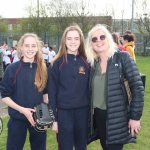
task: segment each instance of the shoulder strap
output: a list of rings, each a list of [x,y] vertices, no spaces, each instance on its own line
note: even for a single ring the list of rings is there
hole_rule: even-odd
[[[124,78],[124,75],[122,69],[122,64],[120,60],[119,51],[117,54],[117,59],[116,57],[118,64],[119,72],[120,76],[121,86],[125,99],[129,99],[126,101],[128,104],[128,106],[131,100],[131,93],[129,85],[127,79]]]

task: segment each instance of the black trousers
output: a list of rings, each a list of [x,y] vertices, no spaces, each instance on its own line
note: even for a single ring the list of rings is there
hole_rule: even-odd
[[[98,108],[95,108],[94,111],[94,117],[97,130],[98,130],[98,134],[100,139],[100,143],[103,149],[104,150],[122,150],[123,148],[123,144],[110,144],[106,146],[106,120],[107,114],[106,110],[102,110]]]

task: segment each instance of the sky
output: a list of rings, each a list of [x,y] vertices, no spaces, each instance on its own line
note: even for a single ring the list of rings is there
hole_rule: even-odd
[[[1,3],[0,10],[0,16],[1,14],[3,18],[17,18],[26,17],[25,5],[26,6],[27,6],[31,0],[6,0],[0,0],[0,5]],[[92,6],[91,4],[91,9],[95,11],[103,10],[102,11],[106,8],[107,3],[108,4],[115,7],[115,11],[119,13],[115,13],[117,14],[121,14],[118,12],[122,9],[124,9],[126,10],[124,14],[124,18],[131,18],[132,16],[132,0],[91,0]],[[38,0],[41,2],[47,1],[47,2],[51,0]],[[32,0],[33,1],[35,2],[35,6],[37,4],[37,0]],[[86,2],[90,0],[85,0]],[[80,0],[75,0],[78,1],[82,1]],[[117,16],[118,18],[120,17],[118,16]]]

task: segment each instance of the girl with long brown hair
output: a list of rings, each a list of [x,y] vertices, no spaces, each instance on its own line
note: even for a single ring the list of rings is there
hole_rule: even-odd
[[[17,49],[18,57],[21,60],[11,64],[7,67],[3,78],[0,84],[0,90],[2,97],[3,102],[8,105],[8,112],[10,116],[8,123],[8,127],[7,150],[11,150],[15,149],[18,150],[22,150],[26,139],[27,131],[29,131],[29,139],[31,147],[31,150],[46,150],[46,132],[37,132],[34,128],[35,123],[32,116],[32,112],[35,112],[34,107],[37,104],[43,102],[43,98],[44,92],[43,92],[45,88],[47,80],[47,71],[45,63],[42,54],[42,42],[35,33],[25,33],[21,38],[18,43]]]
[[[63,34],[58,54],[55,56],[51,66],[48,70],[48,92],[49,100],[55,116],[55,121],[52,130],[58,133],[58,143],[59,150],[72,150],[74,145],[76,150],[86,150],[87,133],[89,108],[89,94],[88,90],[89,70],[89,66],[87,62],[86,63],[86,58],[83,33],[80,28],[76,24],[71,26],[67,27]]]

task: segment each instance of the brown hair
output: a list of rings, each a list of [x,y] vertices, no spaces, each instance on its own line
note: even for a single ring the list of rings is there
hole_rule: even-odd
[[[125,33],[126,34],[131,34],[131,31],[130,30],[126,30]]]
[[[118,45],[120,45],[119,37],[118,33],[114,32],[113,31],[112,35],[114,42]]]
[[[19,41],[17,47],[17,52],[18,58],[21,58],[22,56],[21,47],[23,44],[25,39],[29,37],[31,37],[35,38],[38,49],[38,50],[35,56],[35,60],[37,61],[37,67],[35,76],[35,80],[34,84],[35,84],[39,92],[42,92],[44,89],[46,85],[48,75],[47,74],[47,69],[43,58],[42,51],[43,43],[37,35],[33,33],[27,33],[23,35]]]
[[[1,42],[1,46],[5,45],[6,44],[3,40],[3,42]]]
[[[78,49],[81,55],[86,56],[85,47],[84,41],[84,37],[82,31],[78,25],[76,24],[74,24],[66,28],[62,36],[62,37],[59,50],[58,53],[54,58],[52,62],[52,66],[54,62],[54,61],[58,59],[60,57],[64,56],[64,57],[67,62],[67,53],[66,40],[66,36],[69,31],[77,31],[79,33],[80,39],[80,45]]]
[[[132,34],[125,34],[124,36],[123,34],[123,39],[129,41],[127,42],[132,42],[130,41],[134,42],[135,40],[135,36]]]

